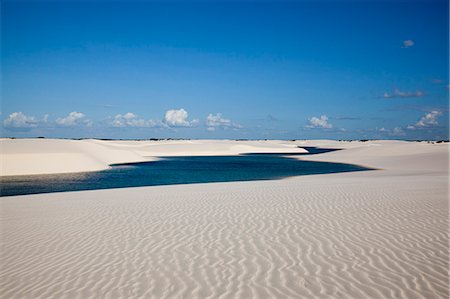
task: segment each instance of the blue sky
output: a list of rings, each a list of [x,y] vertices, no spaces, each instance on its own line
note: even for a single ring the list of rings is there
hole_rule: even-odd
[[[57,137],[134,138],[229,138],[307,139],[316,138],[349,139],[377,138],[390,139],[447,139],[449,116],[448,0],[422,1],[358,1],[228,2],[218,1],[186,2],[140,2],[74,1],[67,2],[1,1],[1,27],[2,97],[1,108],[2,136],[29,137],[34,136]]]

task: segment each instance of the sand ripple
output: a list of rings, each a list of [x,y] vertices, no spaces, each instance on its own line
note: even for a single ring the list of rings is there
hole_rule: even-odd
[[[324,175],[319,181],[316,176],[275,181],[156,187],[81,192],[2,198],[0,294],[2,298],[304,298],[448,298],[448,251],[448,207],[445,177],[399,178],[390,182],[384,178],[357,179],[340,175]]]

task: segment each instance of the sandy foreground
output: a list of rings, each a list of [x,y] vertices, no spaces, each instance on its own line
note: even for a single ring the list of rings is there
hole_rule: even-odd
[[[449,251],[448,144],[435,144],[394,141],[342,142],[321,140],[311,141],[165,141],[155,142],[78,140],[26,140],[1,140],[2,175],[81,171],[105,169],[112,163],[153,160],[165,155],[216,155],[254,152],[299,152],[298,145],[339,148],[343,150],[317,155],[296,157],[301,159],[350,163],[378,168],[373,171],[293,177],[280,180],[164,186],[72,192],[6,197],[0,197],[1,232],[0,298],[433,298],[449,298]]]

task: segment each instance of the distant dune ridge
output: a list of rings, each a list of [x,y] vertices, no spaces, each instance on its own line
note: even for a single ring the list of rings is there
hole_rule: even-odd
[[[112,164],[134,162],[153,161],[158,156],[189,156],[212,155],[234,155],[246,153],[274,152],[287,153],[307,151],[299,148],[293,143],[278,141],[267,142],[257,141],[222,141],[202,140],[180,141],[176,140],[160,141],[108,141],[92,139],[84,140],[42,139],[0,139],[0,146],[2,157],[2,162],[0,175],[4,176],[13,175],[40,174],[63,173],[105,170]]]
[[[344,149],[339,151],[309,156],[292,156],[298,159],[352,163],[379,169],[372,171],[291,177],[281,180],[164,186],[71,192],[7,197],[0,197],[1,233],[0,298],[348,298],[449,298],[449,254],[448,144],[393,141],[343,142],[321,140],[309,141],[135,141],[7,140],[2,142],[2,174],[48,173],[103,169],[112,163],[150,160],[166,155],[236,154],[246,152],[299,152],[297,146],[313,146]],[[60,161],[75,159],[77,163],[60,166],[46,166],[52,159]],[[17,161],[34,161],[38,156],[40,161],[30,167]]]

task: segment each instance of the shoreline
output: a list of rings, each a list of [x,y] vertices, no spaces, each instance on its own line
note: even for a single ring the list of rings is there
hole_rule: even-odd
[[[69,173],[97,171],[109,169],[111,164],[116,164],[154,161],[163,156],[201,156],[224,155],[235,155],[249,153],[263,153],[276,151],[282,153],[296,153],[307,152],[294,144],[278,141],[263,142],[259,141],[251,141],[247,142],[239,141],[215,140],[185,141],[163,141],[159,142],[151,141],[116,141],[82,140],[38,139],[4,140],[0,141],[2,165],[0,170],[0,176]]]

